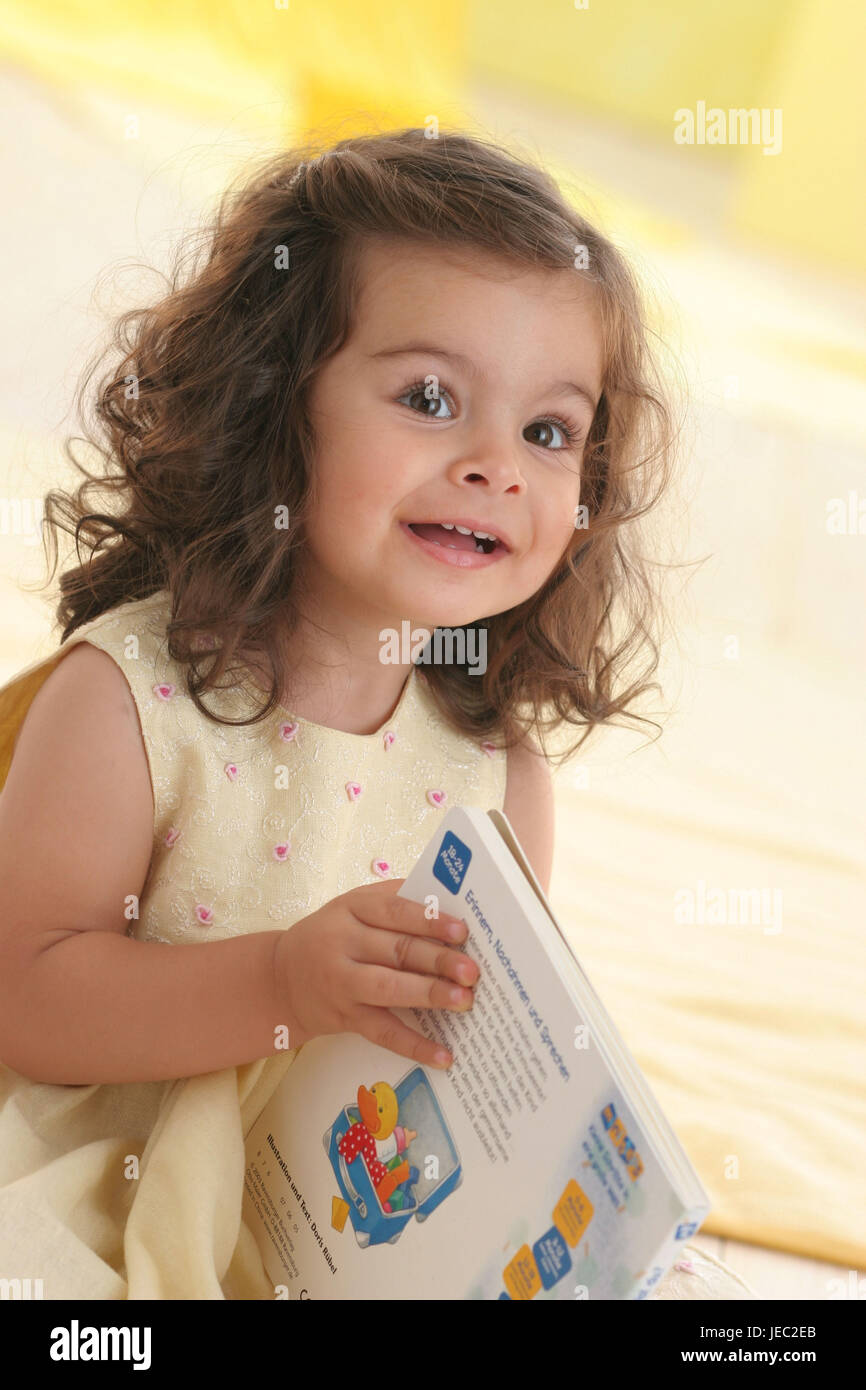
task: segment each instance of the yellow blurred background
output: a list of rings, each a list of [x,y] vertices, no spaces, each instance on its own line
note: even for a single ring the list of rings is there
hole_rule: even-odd
[[[79,371],[113,315],[145,293],[135,263],[159,266],[248,157],[314,133],[323,146],[346,133],[431,122],[479,133],[548,166],[568,194],[635,262],[651,296],[653,322],[683,361],[692,393],[682,481],[655,522],[674,558],[704,560],[676,581],[677,638],[663,654],[662,740],[607,731],[559,775],[552,905],[714,1200],[700,1237],[767,1296],[835,1298],[833,1277],[866,1267],[866,1218],[858,1160],[866,1138],[866,899],[864,865],[864,577],[866,550],[866,252],[863,185],[866,127],[861,91],[866,12],[851,0],[730,0],[726,6],[503,0],[410,0],[152,3],[145,7],[7,0],[0,7],[5,133],[2,147],[4,311],[0,400],[0,682],[56,645],[49,602],[31,590],[44,577],[39,522],[43,492],[73,478],[60,452]],[[701,885],[781,894],[782,923],[686,925],[675,919],[674,896]],[[738,111],[764,113],[748,139],[679,143],[683,114]],[[768,1263],[770,1249],[802,1258]]]

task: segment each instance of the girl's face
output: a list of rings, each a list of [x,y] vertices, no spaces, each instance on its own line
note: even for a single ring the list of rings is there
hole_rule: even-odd
[[[311,389],[310,410],[317,441],[314,503],[302,565],[304,581],[321,614],[334,610],[362,626],[397,628],[404,619],[428,628],[458,626],[508,610],[532,596],[555,570],[574,532],[583,448],[600,394],[603,367],[600,324],[589,288],[574,271],[521,271],[473,251],[446,251],[409,242],[374,242],[365,247],[361,257],[362,294],[351,339],[322,367]],[[426,545],[409,529],[413,523],[460,523],[504,538],[489,557],[478,551],[473,537],[425,527]]]

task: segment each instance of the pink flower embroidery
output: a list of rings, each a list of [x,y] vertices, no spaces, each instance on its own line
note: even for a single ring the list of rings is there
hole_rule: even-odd
[[[274,846],[273,851],[273,857],[279,862],[284,862],[287,858],[291,848],[290,842],[286,841]]]
[[[164,838],[165,845],[170,848],[176,843],[182,832],[178,829],[171,827]]]
[[[225,766],[225,772],[230,781],[234,782],[237,778],[238,772],[237,766],[233,763],[227,763]]]
[[[496,746],[490,741],[486,740],[481,742],[480,746],[483,752],[488,756],[492,758],[496,750]]]
[[[382,859],[374,859],[371,866],[374,874],[383,879],[387,878],[390,874],[391,868],[390,864],[386,861]]]
[[[679,1271],[683,1271],[691,1273],[694,1273],[694,1267],[691,1261],[687,1260],[684,1260],[677,1263],[674,1267]]]
[[[447,793],[439,789],[432,789],[427,791],[427,798],[430,803],[437,807],[443,806],[447,798]]]
[[[214,916],[212,909],[202,904],[197,904],[195,910],[196,916],[201,923],[208,926],[212,923]]]
[[[346,790],[350,800],[353,802],[357,800],[362,791],[362,787],[356,782],[348,782],[346,785]]]
[[[153,686],[153,690],[157,697],[162,700],[167,701],[171,699],[176,690],[176,685],[169,683],[159,684]]]
[[[383,743],[386,752],[394,742],[396,735],[390,730],[383,735]]]
[[[298,731],[300,726],[297,721],[283,722],[279,727],[279,733],[282,740],[288,742],[293,741]]]

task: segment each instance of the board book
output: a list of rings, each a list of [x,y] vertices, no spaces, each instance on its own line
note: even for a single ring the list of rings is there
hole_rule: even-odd
[[[318,1037],[303,1045],[246,1138],[243,1210],[278,1298],[336,1299],[641,1300],[650,1294],[709,1212],[710,1203],[694,1168],[613,1021],[570,947],[504,814],[458,805],[449,810],[397,893],[466,922],[469,934],[463,949],[481,968],[471,1010],[394,1009],[403,1023],[449,1047],[455,1061],[447,1071],[415,1063],[352,1033]]]

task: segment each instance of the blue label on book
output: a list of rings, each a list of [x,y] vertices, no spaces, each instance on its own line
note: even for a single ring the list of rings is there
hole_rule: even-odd
[[[460,889],[473,853],[458,837],[449,832],[444,837],[433,864],[433,873],[435,878],[446,886],[455,895]]]
[[[533,1254],[544,1288],[549,1289],[571,1269],[572,1261],[568,1248],[558,1228],[554,1226],[532,1245]]]
[[[682,1240],[687,1239],[694,1235],[698,1229],[698,1223],[693,1222],[680,1224],[677,1228],[675,1240]]]

